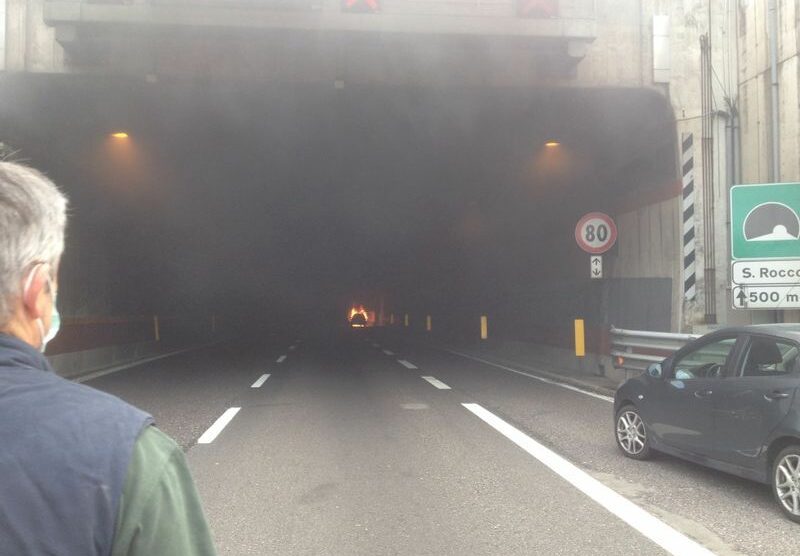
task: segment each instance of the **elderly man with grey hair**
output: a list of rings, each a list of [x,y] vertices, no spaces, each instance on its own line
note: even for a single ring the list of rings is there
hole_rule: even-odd
[[[183,453],[173,441],[153,426],[152,417],[117,398],[56,376],[43,354],[46,343],[57,333],[60,321],[56,305],[59,263],[64,247],[67,200],[52,182],[35,170],[19,164],[0,161],[0,555],[148,555],[211,555],[216,552]]]

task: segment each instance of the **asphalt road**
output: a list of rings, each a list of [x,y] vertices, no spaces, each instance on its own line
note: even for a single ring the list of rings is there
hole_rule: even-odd
[[[766,487],[665,456],[643,463],[624,458],[613,443],[610,401],[547,383],[458,355],[362,330],[349,335],[324,341],[279,342],[259,346],[224,345],[136,367],[89,381],[90,385],[115,394],[151,412],[160,426],[184,447],[203,499],[220,554],[371,554],[628,554],[701,553],[704,549],[717,554],[794,554],[800,529],[780,516]],[[241,408],[213,439],[206,431],[233,408]]]

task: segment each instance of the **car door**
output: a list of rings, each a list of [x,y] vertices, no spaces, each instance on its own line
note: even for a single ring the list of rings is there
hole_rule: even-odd
[[[722,381],[714,395],[715,411],[715,423],[716,459],[747,468],[754,468],[769,435],[789,412],[800,380],[798,365],[800,352],[794,342],[769,336],[749,335],[742,351],[742,357],[733,377]]]
[[[729,372],[729,366],[737,340],[737,335],[723,335],[714,337],[688,347],[677,353],[669,366],[665,379],[656,383],[651,395],[649,417],[651,429],[659,442],[676,449],[707,457],[713,457],[714,451],[713,438],[714,396],[718,386]]]

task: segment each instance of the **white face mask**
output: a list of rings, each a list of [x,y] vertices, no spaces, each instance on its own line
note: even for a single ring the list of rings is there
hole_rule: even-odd
[[[61,325],[60,316],[56,305],[57,293],[49,274],[47,278],[49,288],[52,298],[52,309],[50,327],[46,332],[42,318],[36,318],[36,323],[40,333],[41,341],[40,351],[44,352],[48,343],[58,334]],[[31,272],[26,282],[24,290],[26,293],[32,282],[35,273],[39,265],[37,265]]]
[[[58,311],[56,302],[57,298],[57,292],[53,286],[52,280],[48,276],[48,281],[52,295],[52,310],[49,330],[44,334],[44,326],[42,320],[38,319],[40,326],[40,330],[42,333],[42,342],[41,351],[44,352],[48,343],[58,334],[61,324],[59,311]]]

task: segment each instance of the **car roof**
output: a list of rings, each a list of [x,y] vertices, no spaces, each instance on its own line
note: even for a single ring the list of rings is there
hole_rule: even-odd
[[[770,323],[768,324],[763,324],[740,326],[735,326],[722,328],[709,333],[709,335],[726,334],[763,334],[775,336],[793,340],[800,341],[800,323]]]

